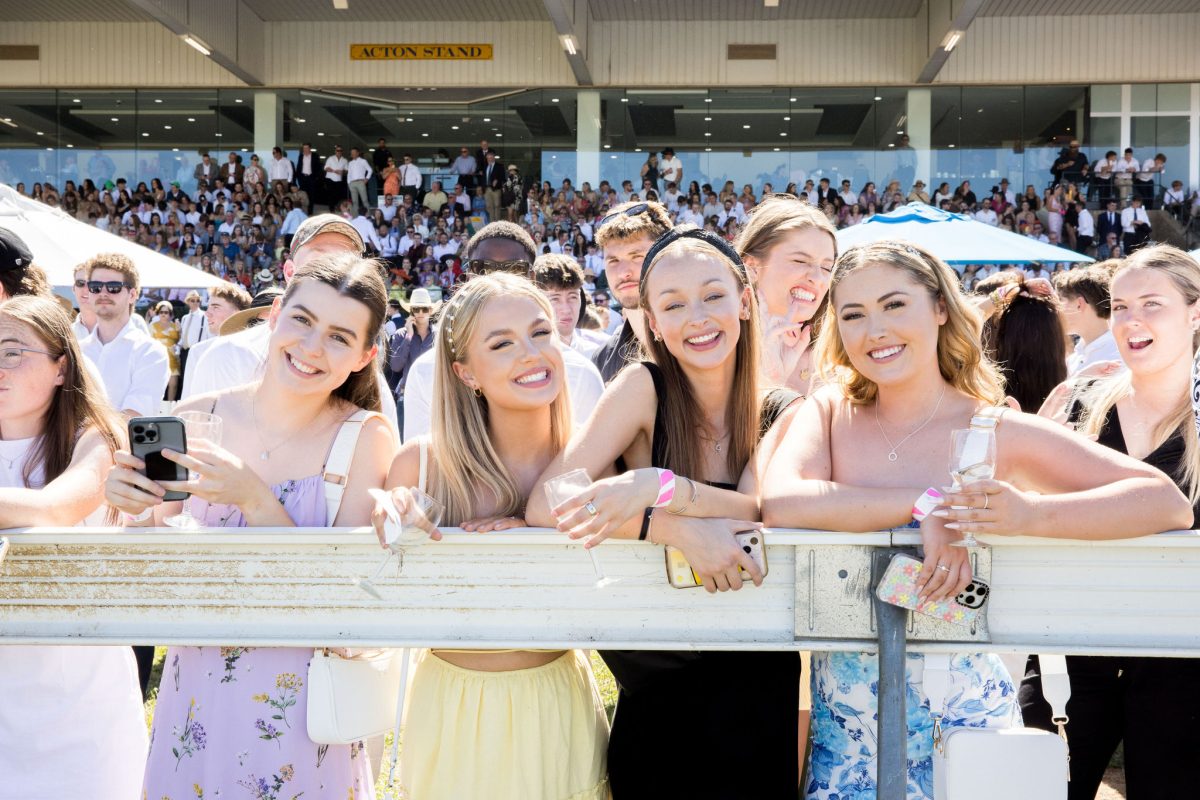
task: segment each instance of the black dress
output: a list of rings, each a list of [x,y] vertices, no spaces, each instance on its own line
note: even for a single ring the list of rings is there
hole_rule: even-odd
[[[1066,656],[1072,694],[1066,708],[1070,720],[1066,726],[1070,750],[1069,800],[1093,800],[1117,745],[1124,742],[1124,767],[1129,799],[1190,797],[1196,774],[1195,762],[1200,744],[1200,659],[1136,657]],[[1042,695],[1038,660],[1032,656],[1019,695],[1025,725],[1054,732],[1049,706]],[[1142,460],[1174,478],[1184,456],[1184,440],[1176,433]],[[1107,416],[1097,441],[1122,453],[1128,453],[1115,405]],[[1200,522],[1200,506],[1194,509],[1193,528]]]
[[[601,651],[602,656],[618,682],[619,698],[608,750],[609,778],[614,800],[642,798],[696,797],[708,800],[795,800],[798,782],[798,713],[801,666],[797,652],[757,652]],[[652,466],[664,468],[666,443],[660,403],[652,441]],[[647,362],[659,398],[666,392],[663,377],[657,366]],[[775,399],[763,413],[776,416],[789,404]],[[719,488],[737,490],[735,485],[712,483]],[[703,775],[704,785],[694,782]]]

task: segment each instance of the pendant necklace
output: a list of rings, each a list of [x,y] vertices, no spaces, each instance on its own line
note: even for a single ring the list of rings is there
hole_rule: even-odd
[[[699,437],[711,443],[718,454],[723,454],[724,450],[721,442],[724,437],[716,439],[709,437],[702,433],[698,433]]]
[[[944,383],[942,391],[932,413],[924,422],[893,446],[891,441],[883,427],[879,415],[879,403],[877,397],[875,408],[875,418],[877,425],[887,444],[890,449],[887,456],[888,462],[896,462],[898,458],[897,450],[905,443],[929,424],[936,415],[946,392],[946,386]]]
[[[262,428],[257,421],[256,404],[256,397],[251,397],[251,412],[255,430],[257,436],[264,449],[260,453],[259,457],[261,461],[268,461],[272,452],[287,443],[298,431],[317,420],[324,411],[320,412],[305,424],[298,427],[276,444],[268,448],[261,432]]]

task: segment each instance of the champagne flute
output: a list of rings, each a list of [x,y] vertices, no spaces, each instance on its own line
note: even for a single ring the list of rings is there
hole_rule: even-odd
[[[384,538],[389,552],[370,578],[354,578],[355,585],[377,599],[385,599],[372,582],[382,574],[394,554],[399,556],[402,571],[405,547],[423,543],[429,539],[431,531],[440,524],[445,509],[438,501],[419,489],[413,488],[409,490],[410,498],[407,510],[402,514],[397,510],[389,492],[377,489],[368,490],[369,494],[385,509],[387,517],[384,524]]]
[[[996,440],[994,430],[988,429],[960,429],[951,431],[950,474],[956,491],[966,484],[975,481],[992,479],[995,473],[996,453]],[[950,542],[951,546],[972,548],[986,546],[976,540],[973,531],[964,527],[962,541]]]
[[[551,509],[579,494],[593,483],[586,469],[575,469],[551,479],[545,483],[545,490]],[[597,579],[594,584],[594,588],[602,588],[619,582],[620,579],[608,577],[605,573],[600,564],[594,548],[586,549],[590,557]]]
[[[193,445],[202,442],[215,446],[220,446],[222,431],[222,418],[207,412],[189,411],[177,415],[184,423],[186,441]],[[164,523],[169,526],[187,530],[193,530],[202,527],[201,522],[190,513],[191,496],[184,499],[181,513],[165,519]]]

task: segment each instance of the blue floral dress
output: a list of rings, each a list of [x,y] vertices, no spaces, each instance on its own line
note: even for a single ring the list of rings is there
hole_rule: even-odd
[[[872,653],[834,652],[812,654],[812,747],[809,761],[806,797],[810,800],[874,800],[876,796],[877,740],[878,658]],[[943,731],[954,727],[1001,728],[1021,726],[1020,714],[1013,682],[1000,659],[992,654],[953,655],[950,668],[951,684],[946,698]],[[933,729],[928,702],[921,681],[924,663],[921,654],[909,654],[906,667],[907,751],[907,797],[911,800],[932,800],[934,794],[932,765]]]

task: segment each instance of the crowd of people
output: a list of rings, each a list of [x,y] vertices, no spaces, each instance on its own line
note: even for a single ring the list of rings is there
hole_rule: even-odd
[[[611,536],[679,547],[709,592],[747,590],[764,576],[733,535],[766,526],[854,531],[915,527],[924,541],[920,593],[932,601],[955,598],[974,578],[963,532],[1087,539],[1125,538],[1196,526],[1200,500],[1200,448],[1190,382],[1200,320],[1200,263],[1172,246],[1144,246],[1100,264],[1049,276],[1005,268],[967,281],[931,253],[900,241],[837,250],[835,201],[784,193],[676,192],[684,177],[669,150],[642,179],[667,182],[665,193],[536,187],[507,196],[488,150],[483,182],[454,188],[483,199],[483,222],[406,191],[387,225],[365,224],[353,150],[330,214],[309,214],[314,195],[292,196],[281,164],[253,180],[296,220],[254,297],[245,283],[182,297],[189,310],[175,328],[168,297],[144,330],[134,309],[140,290],[137,267],[126,257],[98,253],[75,272],[77,310],[55,300],[26,247],[10,233],[0,241],[0,527],[71,525],[106,517],[130,528],[161,525],[180,508],[164,494],[186,488],[191,512],[208,527],[375,526],[382,536],[383,507],[367,491],[386,488],[402,510],[423,490],[444,507],[443,524],[483,533],[532,525],[559,529],[590,547]],[[705,797],[867,797],[875,790],[877,659],[855,652],[820,654],[804,676],[796,653],[602,651],[620,692],[610,729],[587,662],[578,651],[432,650],[419,654],[409,695],[399,781],[409,798],[638,798],[679,794],[678,764],[720,765],[753,731],[754,767],[704,770]],[[304,732],[309,648],[169,647],[149,738],[137,727],[147,672],[124,647],[4,647],[0,660],[7,701],[0,705],[0,773],[19,796],[373,798],[375,782],[364,745],[317,745]],[[1198,660],[1131,658],[1071,658],[1071,800],[1092,799],[1112,752],[1122,740],[1130,795],[1172,796],[1192,781],[1190,758],[1200,744],[1200,701],[1178,688],[1200,677]],[[1038,687],[1039,664],[1016,676],[989,653],[956,654],[942,727],[1053,727]],[[224,440],[164,455],[196,474],[188,483],[150,481],[125,439],[125,418],[155,414],[174,375],[183,391],[176,409],[220,416]],[[996,475],[940,495],[932,514],[914,520],[914,501],[947,482],[946,440],[982,415],[996,424]],[[922,712],[921,655],[909,655],[908,797],[932,798],[933,717]],[[428,239],[459,245],[422,279],[423,249],[398,257],[374,246],[380,228]],[[116,207],[145,193],[83,187],[96,217],[123,226]],[[575,468],[597,478],[577,495],[551,507],[543,486]],[[249,266],[207,249],[200,264],[236,277]],[[342,438],[354,443],[334,489],[327,464]],[[236,186],[222,198],[231,242],[243,202]],[[196,194],[203,203],[223,169],[198,167]],[[802,679],[812,686],[811,726],[796,718]],[[198,212],[175,186],[161,203]],[[131,237],[154,224],[129,209]],[[464,151],[461,175],[478,177],[479,161]],[[796,759],[808,735],[812,752],[804,771]]]

